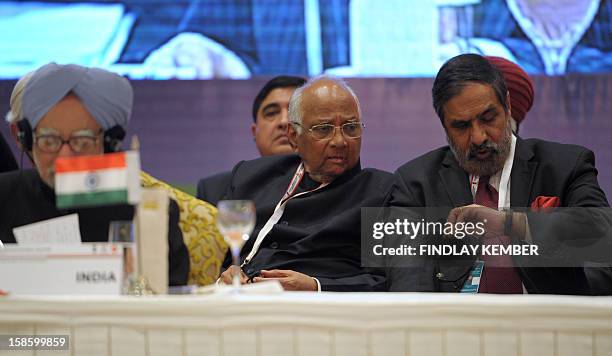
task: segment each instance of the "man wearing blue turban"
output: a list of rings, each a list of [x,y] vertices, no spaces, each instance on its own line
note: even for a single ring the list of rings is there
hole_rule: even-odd
[[[0,233],[0,240],[5,243],[15,243],[12,228],[73,213],[78,213],[83,242],[107,241],[109,222],[119,220],[132,220],[133,207],[126,205],[85,208],[74,210],[60,210],[55,206],[54,177],[55,160],[59,157],[101,154],[118,150],[131,114],[133,99],[133,89],[125,78],[105,70],[69,64],[65,65],[50,63],[20,79],[13,90],[11,98],[11,110],[7,115],[7,119],[22,151],[27,154],[35,165],[35,169],[23,170],[0,174]],[[169,248],[169,285],[180,285],[186,283],[189,270],[189,259],[178,224],[178,207],[174,201],[170,205]]]

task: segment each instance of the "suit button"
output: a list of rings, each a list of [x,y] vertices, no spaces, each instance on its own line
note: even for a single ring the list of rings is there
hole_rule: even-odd
[[[439,272],[436,274],[436,277],[437,279],[441,279],[445,277],[445,275],[443,273]]]
[[[270,244],[270,248],[275,249],[277,249],[279,245],[277,242],[273,242]]]

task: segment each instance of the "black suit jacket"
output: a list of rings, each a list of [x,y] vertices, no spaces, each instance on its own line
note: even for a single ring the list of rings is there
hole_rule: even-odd
[[[362,169],[358,164],[324,188],[290,200],[287,204],[281,219],[266,236],[256,255],[243,269],[248,276],[262,269],[285,269],[297,271],[316,278],[320,281],[322,290],[331,291],[376,291],[385,289],[384,273],[361,268],[360,225],[361,207],[380,207],[392,182],[392,174],[374,169]],[[297,155],[267,157],[241,162],[234,168],[227,197],[231,199],[248,199],[254,201],[257,213],[256,226],[250,238],[242,248],[241,261],[248,255],[260,230],[271,216],[277,204],[284,194],[301,160]],[[226,259],[226,267],[230,262]]]
[[[226,192],[230,184],[231,177],[232,173],[230,170],[226,172],[222,172],[205,178],[200,179],[197,186],[197,198],[205,201],[211,204],[216,206],[219,200],[223,200]]]
[[[593,152],[579,146],[554,143],[535,139],[517,139],[514,161],[511,174],[511,207],[528,207],[537,196],[555,196],[560,198],[562,207],[609,207],[605,194],[598,185]],[[395,174],[395,183],[387,201],[387,205],[410,207],[456,207],[470,205],[473,201],[469,186],[469,176],[458,164],[448,145],[428,153],[400,167]],[[424,267],[389,269],[388,274],[389,289],[397,291],[457,291],[461,289],[474,262],[475,256],[462,260],[428,259]],[[589,288],[582,268],[532,268],[518,268],[524,285],[529,293],[572,294],[588,294]],[[529,222],[535,244],[540,234],[533,234],[534,229],[551,224],[540,224],[541,216],[529,216]],[[597,223],[590,226],[598,227]]]
[[[84,242],[108,242],[108,229],[110,221],[125,220],[133,220],[134,208],[128,205],[107,206],[65,210],[57,210],[54,191],[43,182],[35,169],[29,169],[0,174],[0,240],[5,243],[16,243],[12,230],[13,228],[40,221],[78,212],[81,236]],[[189,259],[188,252],[178,225],[179,215],[178,206],[175,201],[171,200],[169,211],[168,252],[169,256],[169,285],[185,285],[188,279],[189,267]]]
[[[12,152],[9,146],[5,140],[0,132],[0,173],[19,169]]]

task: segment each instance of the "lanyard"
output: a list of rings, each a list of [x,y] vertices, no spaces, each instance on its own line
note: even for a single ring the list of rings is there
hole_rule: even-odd
[[[266,235],[271,231],[275,224],[277,224],[284,212],[284,209],[289,200],[318,190],[328,185],[328,183],[323,183],[314,189],[296,194],[294,194],[305,174],[305,169],[303,163],[300,163],[286,191],[283,196],[277,204],[273,213],[266,223],[259,232],[254,244],[251,250],[242,264],[241,267],[249,263],[257,252]]]
[[[516,138],[512,133],[511,138],[511,144],[510,151],[508,157],[505,162],[501,173],[499,185],[498,190],[498,211],[510,207],[510,203],[507,199],[508,192],[510,188],[510,177],[513,164],[516,145]],[[474,175],[470,175],[470,187],[473,197],[475,197],[478,188],[479,180],[479,176]]]

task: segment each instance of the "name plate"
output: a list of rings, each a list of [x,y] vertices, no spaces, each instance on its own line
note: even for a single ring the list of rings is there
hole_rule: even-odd
[[[55,245],[37,246],[33,245],[21,246],[17,244],[5,244],[4,248],[0,248],[0,289],[13,295],[60,295],[64,294],[81,295],[121,295],[123,280],[123,247],[115,244],[101,243],[83,243],[74,245]]]

